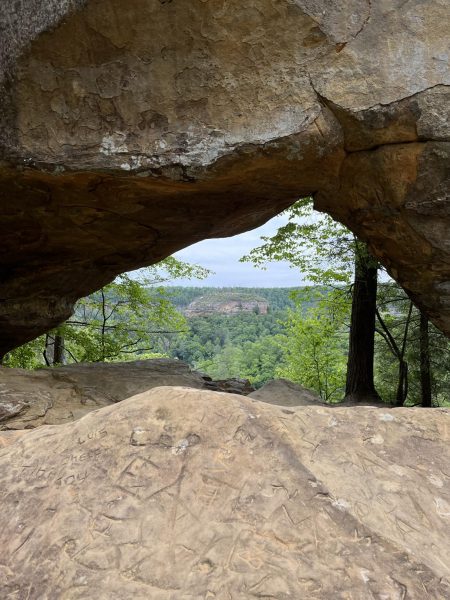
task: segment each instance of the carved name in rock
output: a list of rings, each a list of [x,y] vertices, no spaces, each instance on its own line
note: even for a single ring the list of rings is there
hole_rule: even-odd
[[[445,0],[371,2],[352,0],[336,3],[325,0],[191,1],[95,0],[75,1],[29,0],[23,4],[11,3],[1,12],[0,196],[2,253],[0,259],[0,354],[68,318],[75,300],[99,288],[120,272],[148,264],[200,239],[232,235],[261,224],[304,194],[315,194],[317,206],[339,218],[359,234],[439,327],[450,332],[450,211],[449,204],[448,37],[449,3]]]
[[[313,406],[281,408],[234,395],[182,388],[157,388],[59,427],[44,426],[11,439],[0,452],[0,590],[2,597],[26,597],[30,600],[52,597],[71,599],[149,597],[156,600],[187,600],[191,598],[242,599],[268,597],[280,600],[292,598],[373,597],[424,599],[449,597],[449,536],[448,410],[428,411],[363,407],[356,409]]]

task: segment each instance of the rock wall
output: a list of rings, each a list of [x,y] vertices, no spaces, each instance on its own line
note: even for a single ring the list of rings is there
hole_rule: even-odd
[[[217,300],[202,297],[190,303],[184,311],[186,317],[206,316],[215,314],[234,315],[241,313],[254,313],[264,315],[268,313],[268,302],[264,300],[241,300],[229,298],[230,299]]]
[[[156,388],[63,426],[45,426],[28,433],[0,436],[0,555],[0,595],[4,598],[80,600],[127,600],[132,597],[156,600],[189,600],[196,598],[245,600],[256,598],[323,600],[329,598],[443,599],[450,597],[449,541],[450,537],[449,410],[325,407],[316,405],[282,408],[238,396],[177,387]]]
[[[100,287],[120,272],[154,262],[180,248],[204,238],[232,235],[259,225],[303,195],[315,193],[317,207],[341,219],[370,244],[372,250],[441,329],[450,332],[450,211],[449,207],[448,28],[450,9],[447,0],[388,0],[374,3],[367,0],[279,0],[163,2],[158,0],[33,0],[5,5],[0,16],[1,45],[0,58],[0,196],[2,253],[0,257],[0,354],[69,317],[75,299]]]

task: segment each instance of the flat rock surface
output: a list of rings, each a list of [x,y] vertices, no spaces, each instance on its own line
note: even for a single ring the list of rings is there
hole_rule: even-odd
[[[282,406],[294,406],[324,403],[318,394],[311,390],[289,380],[281,378],[276,380],[269,381],[263,386],[248,396],[260,401]]]
[[[191,370],[187,364],[181,361],[163,358],[119,363],[83,363],[33,371],[18,369],[0,368],[0,429],[27,429],[46,424],[60,424],[75,420],[94,410],[111,404],[152,388],[160,386],[181,386],[201,388],[205,385],[201,375]]]
[[[277,600],[370,599],[400,600],[449,599],[450,481],[450,411],[442,409],[329,408],[322,406],[302,406],[288,410],[235,395],[175,387],[154,389],[61,426],[45,426],[26,433],[0,451],[0,597],[33,600],[118,600],[139,599],[166,600],[271,598]]]

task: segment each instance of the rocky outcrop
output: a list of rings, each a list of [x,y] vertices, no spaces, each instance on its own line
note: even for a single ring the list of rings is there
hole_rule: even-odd
[[[449,410],[440,409],[332,408],[312,405],[286,409],[234,395],[168,387],[154,389],[61,426],[40,428],[23,434],[0,450],[0,591],[2,597],[126,600],[132,597],[160,600],[272,598],[278,600],[340,598],[441,599],[450,597],[450,569],[446,557],[450,549]]]
[[[161,358],[155,359],[106,363],[81,363],[36,370],[26,370],[0,367],[0,431],[18,431],[46,425],[62,424],[76,420],[97,409],[108,406],[134,395],[156,387],[167,386],[181,386],[199,389],[245,395],[255,391],[247,379],[238,379],[214,380],[210,377],[192,369],[188,364],[178,360]]]
[[[264,298],[252,297],[248,294],[234,293],[213,293],[197,298],[190,303],[184,311],[185,317],[199,317],[217,314],[230,315],[234,315],[242,313],[254,313],[264,315],[268,313],[269,304]]]
[[[257,226],[303,195],[315,193],[317,207],[339,218],[370,243],[371,249],[439,327],[450,332],[450,211],[449,206],[448,37],[449,3],[445,0],[370,2],[366,0],[268,0],[199,2],[123,0],[31,0],[26,3],[6,3],[0,15],[0,196],[2,253],[0,259],[0,354],[67,319],[77,298],[101,287],[118,273],[154,262],[199,239],[232,235]]]
[[[250,397],[256,400],[282,406],[304,406],[312,404],[325,404],[320,396],[315,392],[289,380],[281,378],[276,380],[269,381],[265,385],[249,394]]]
[[[78,419],[92,411],[115,403],[137,394],[159,386],[182,386],[201,389],[207,385],[201,375],[181,361],[166,359],[152,359],[119,363],[84,363],[30,371],[18,369],[0,368],[0,429],[15,430],[30,429],[44,425],[62,424]],[[207,384],[214,387],[214,381]]]
[[[205,384],[204,388],[213,391],[223,392],[247,396],[254,392],[255,388],[251,384],[249,380],[244,378],[233,378],[222,380],[214,380],[208,376],[203,376]]]

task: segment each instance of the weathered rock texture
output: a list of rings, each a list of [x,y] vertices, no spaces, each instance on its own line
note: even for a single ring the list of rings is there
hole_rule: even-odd
[[[52,425],[65,423],[78,419],[92,411],[112,404],[155,387],[166,386],[183,386],[201,389],[206,386],[215,388],[217,384],[211,381],[206,384],[201,375],[191,370],[187,364],[180,361],[167,359],[154,359],[121,363],[89,363],[32,371],[18,369],[0,368],[0,429],[16,430],[33,428],[47,424]]]
[[[282,406],[296,406],[314,404],[324,404],[320,396],[315,392],[291,381],[283,378],[274,380],[268,382],[260,388],[249,394],[250,397],[256,400]]]
[[[203,376],[204,382],[204,388],[213,391],[223,392],[247,396],[256,390],[251,384],[249,380],[244,378],[233,378],[222,380],[212,380],[212,378],[206,375],[207,376]]]
[[[1,224],[0,353],[46,330],[69,316],[74,301],[112,279],[117,273],[150,263],[202,238],[231,235],[257,226],[304,194],[315,193],[317,205],[352,226],[440,328],[450,333],[450,214],[449,201],[448,38],[449,0],[388,0],[384,2],[312,0],[191,0],[29,0],[4,3],[0,16],[0,132],[0,196]]]
[[[443,599],[450,597],[448,556],[450,535],[449,412],[445,410],[303,407],[288,410],[236,396],[182,388],[158,388],[90,414],[75,423],[54,427],[46,426],[24,434],[0,451],[0,589],[2,597],[33,600],[118,599],[186,600],[202,598],[244,600],[255,598],[322,600],[329,598]]]
[[[164,359],[152,359],[117,363],[81,363],[37,370],[33,371],[0,367],[0,431],[18,431],[46,425],[63,424],[78,419],[92,411],[115,403],[155,387],[168,386],[179,386],[244,395],[248,395],[255,390],[247,379],[214,380],[210,377],[197,371],[192,370],[188,364],[178,360]],[[305,393],[314,394],[303,388]]]

